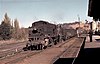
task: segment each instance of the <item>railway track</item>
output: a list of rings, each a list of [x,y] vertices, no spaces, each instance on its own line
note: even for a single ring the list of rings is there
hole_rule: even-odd
[[[19,53],[18,53],[9,57],[7,57],[3,59],[0,60],[0,64],[15,64],[15,63],[20,61],[31,56],[41,52],[42,51],[24,51]]]
[[[19,43],[17,43],[5,45],[0,46],[0,59],[2,59],[6,57],[11,56],[22,51],[22,49],[25,45],[25,43],[23,42]]]
[[[65,45],[64,43],[63,47],[67,46],[66,47],[66,49],[56,57],[53,59],[51,64],[61,64],[56,62],[57,60],[62,58],[62,59],[66,59],[70,58],[68,59],[72,58],[74,58],[70,60],[70,63],[69,62],[68,60],[68,63],[69,64],[75,64],[74,63],[76,58],[77,58],[81,48],[82,44],[84,40],[84,38],[77,38],[71,41],[68,41],[72,44],[70,44],[66,46],[66,43]],[[65,61],[62,60],[62,61],[61,60],[62,64],[66,64],[64,63],[63,62],[65,62],[67,63],[67,61],[63,60]]]
[[[50,64],[52,64],[56,62],[64,53],[66,51],[70,49],[72,47],[74,47],[72,46],[76,44],[74,44],[77,38],[73,37],[75,38],[72,38],[59,46],[57,47],[60,48],[64,48],[64,51],[62,52],[54,58],[52,60]],[[70,51],[68,51],[68,52],[69,52]]]
[[[77,37],[72,37],[74,38],[71,38],[67,40],[64,42],[61,43],[63,44],[60,43],[54,47],[63,47],[69,44],[67,43],[69,42],[75,38]]]
[[[12,54],[13,55],[7,56],[5,57],[0,59],[0,64],[14,64],[21,61],[26,58],[28,58],[32,56],[42,52],[42,51],[46,51],[45,50],[31,51],[22,51],[22,48],[21,50],[17,52]],[[69,47],[73,45],[73,42],[77,39],[74,38],[72,38],[66,41],[64,42],[66,43],[60,43],[56,45],[55,45],[52,47],[45,49],[47,50],[51,48],[55,48],[53,47],[57,48],[57,47],[61,48],[62,47],[67,49]],[[57,57],[54,59],[59,59]],[[69,43],[70,43],[70,44],[69,45]],[[62,54],[62,53],[61,52],[61,54]]]
[[[64,45],[64,43],[60,43],[59,45],[56,45],[47,49],[46,49],[42,52],[40,54],[34,55],[29,58],[23,60],[23,61],[16,63],[19,64],[27,64],[29,61],[30,64],[34,64],[32,63],[37,64],[53,64],[58,58],[59,60],[59,58],[65,50],[67,48],[72,45],[73,45],[74,41],[78,38],[73,38],[69,41],[66,41]],[[42,59],[41,60],[41,58],[42,58]]]

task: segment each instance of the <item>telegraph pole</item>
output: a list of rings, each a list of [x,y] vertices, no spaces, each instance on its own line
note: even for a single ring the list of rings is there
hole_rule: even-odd
[[[78,17],[79,26],[80,28],[80,18],[78,13],[77,17]]]

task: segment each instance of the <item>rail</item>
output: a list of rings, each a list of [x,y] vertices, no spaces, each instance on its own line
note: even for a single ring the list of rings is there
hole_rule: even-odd
[[[73,61],[72,64],[76,64],[77,60],[78,60],[82,53],[84,53],[84,49],[86,37],[85,36],[81,47],[79,53],[78,52],[76,59],[75,57]]]
[[[65,51],[61,53],[62,54],[58,56],[56,60],[53,64],[74,64],[76,61],[78,57],[79,59],[80,54],[83,53],[84,45],[85,45],[85,41],[86,37],[79,37],[79,39],[78,37],[76,41],[74,41],[74,43],[67,48],[66,49]]]

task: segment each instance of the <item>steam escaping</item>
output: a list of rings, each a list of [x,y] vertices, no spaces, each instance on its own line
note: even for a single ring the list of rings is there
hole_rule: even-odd
[[[57,24],[65,22],[64,21],[65,16],[63,12],[55,12],[57,13],[53,13],[50,18],[52,22],[56,23]]]

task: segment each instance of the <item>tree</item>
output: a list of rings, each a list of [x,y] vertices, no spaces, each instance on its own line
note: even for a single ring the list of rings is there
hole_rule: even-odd
[[[10,23],[10,19],[7,14],[7,12],[4,17],[4,19],[1,23],[0,28],[0,35],[1,39],[5,40],[10,39],[11,39],[12,29],[13,28]]]
[[[3,22],[8,24],[11,25],[10,20],[10,19],[7,14],[6,12],[4,16],[4,21]]]
[[[28,32],[26,28],[20,28],[19,26],[19,22],[16,18],[14,21],[14,27],[13,36],[15,39],[22,40],[26,40],[28,35]]]
[[[16,39],[20,39],[19,36],[20,36],[20,32],[19,23],[17,19],[14,20],[14,24],[13,31],[12,38]]]
[[[25,40],[27,40],[28,36],[28,28],[21,28],[20,31],[20,39]]]
[[[22,40],[22,39],[26,40],[28,36],[28,29],[26,28],[21,28],[19,27],[19,23],[17,19],[14,20],[14,27],[13,24],[13,20],[11,25],[10,19],[7,14],[8,13],[5,13],[4,18],[5,19],[1,22],[0,29],[0,40],[7,40],[13,38],[13,39]]]
[[[17,19],[15,19],[14,24],[15,31],[16,30],[20,29],[19,28],[19,23]]]

